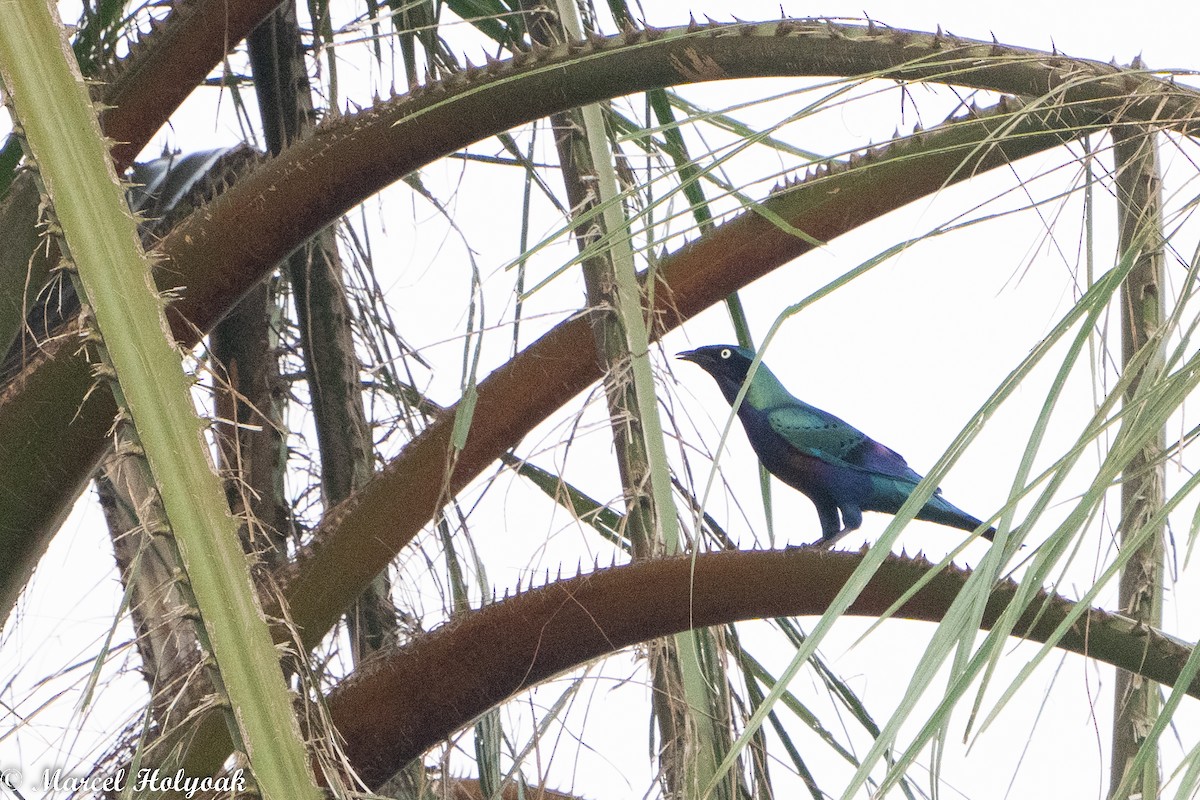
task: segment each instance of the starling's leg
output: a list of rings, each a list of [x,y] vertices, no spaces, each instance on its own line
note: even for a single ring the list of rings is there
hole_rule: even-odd
[[[862,510],[857,506],[852,506],[842,505],[841,511],[844,527],[841,532],[842,534],[859,529],[862,524]]]
[[[837,536],[841,528],[837,505],[831,502],[816,503],[816,506],[822,530],[822,540],[827,540]]]
[[[862,523],[862,513],[860,508],[856,506],[840,506],[840,512],[842,524],[839,530],[838,523],[838,506],[831,506],[832,511],[828,512],[833,524],[832,534],[826,524],[826,515],[819,510],[823,525],[823,538],[813,545],[824,549],[830,548],[839,540],[848,533],[859,528]]]
[[[841,523],[837,505],[830,501],[814,502],[822,528],[822,537],[811,546],[828,547],[841,535]]]

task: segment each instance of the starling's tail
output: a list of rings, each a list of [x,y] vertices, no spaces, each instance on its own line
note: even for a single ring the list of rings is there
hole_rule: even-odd
[[[917,519],[925,520],[971,532],[976,530],[983,525],[982,521],[968,514],[942,498],[940,495],[934,495],[916,516]],[[996,529],[990,527],[980,535],[990,541],[994,540]]]

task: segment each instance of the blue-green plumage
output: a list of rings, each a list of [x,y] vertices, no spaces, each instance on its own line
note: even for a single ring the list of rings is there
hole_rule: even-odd
[[[764,363],[760,363],[737,412],[750,442],[764,467],[778,478],[808,496],[815,506],[822,526],[822,541],[831,541],[861,525],[863,510],[895,514],[922,478],[908,466],[903,457],[837,417],[801,401],[789,393]],[[713,375],[727,401],[732,404],[745,381],[754,356],[752,351],[732,345],[713,345],[678,354],[680,358],[694,362]],[[938,491],[918,513],[917,518],[972,532],[984,523],[947,502]],[[996,532],[990,528],[982,534],[990,540]]]

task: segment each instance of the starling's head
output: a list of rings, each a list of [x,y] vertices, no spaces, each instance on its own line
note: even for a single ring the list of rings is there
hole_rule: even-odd
[[[707,346],[677,354],[678,358],[696,363],[714,377],[728,400],[735,397],[744,382],[755,355],[753,351],[734,345],[725,344]],[[759,371],[765,369],[764,365],[760,364]]]

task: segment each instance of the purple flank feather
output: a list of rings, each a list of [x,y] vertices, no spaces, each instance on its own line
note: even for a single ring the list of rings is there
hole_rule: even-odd
[[[911,469],[901,455],[884,445],[868,437],[864,437],[863,441],[847,452],[844,460],[848,463],[886,476],[910,480],[916,483],[921,480],[921,476]]]

